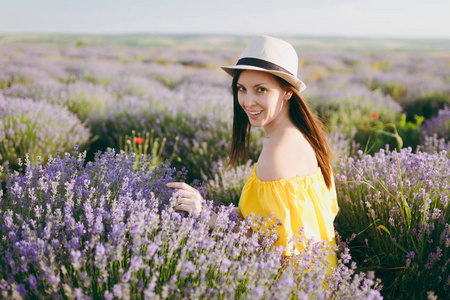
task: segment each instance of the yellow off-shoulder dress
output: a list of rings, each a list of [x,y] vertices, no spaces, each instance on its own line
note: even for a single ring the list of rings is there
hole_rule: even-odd
[[[318,241],[324,240],[335,246],[335,236],[333,222],[338,211],[338,207],[334,179],[330,189],[327,188],[320,167],[313,173],[307,175],[272,181],[260,181],[256,173],[256,163],[244,187],[239,202],[239,211],[245,219],[252,213],[256,216],[260,216],[269,217],[273,212],[276,218],[282,223],[276,228],[278,239],[274,246],[283,246],[286,248],[293,235],[298,234],[301,227],[303,227],[303,233],[306,238],[313,238]],[[329,254],[327,260],[330,262],[329,267],[335,267],[337,263],[336,255]],[[297,249],[299,250],[304,247],[304,244],[299,244]],[[289,251],[285,250],[284,255],[292,255]]]

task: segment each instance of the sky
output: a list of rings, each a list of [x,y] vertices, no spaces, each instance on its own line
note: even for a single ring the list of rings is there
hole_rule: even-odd
[[[0,33],[79,33],[102,34],[131,33],[170,34],[221,34],[244,35],[265,34],[278,35],[355,37],[408,38],[450,39],[450,0],[279,0],[230,0],[226,1],[200,0],[0,0]]]

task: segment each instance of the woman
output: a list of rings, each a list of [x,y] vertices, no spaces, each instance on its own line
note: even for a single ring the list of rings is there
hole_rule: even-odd
[[[310,110],[300,93],[307,86],[297,78],[298,57],[294,48],[287,42],[269,36],[256,36],[251,41],[235,66],[222,67],[233,79],[234,116],[231,149],[229,157],[229,164],[234,165],[247,158],[251,126],[262,127],[265,133],[262,151],[247,182],[243,189],[239,203],[239,212],[244,219],[252,213],[268,217],[272,212],[281,223],[277,228],[278,239],[275,245],[287,247],[290,240],[302,227],[305,237],[326,241],[334,245],[334,231],[333,222],[338,210],[336,195],[330,162],[330,150],[320,121]],[[178,189],[179,194],[176,209],[191,212],[201,212],[202,198],[197,190],[184,183],[168,183],[169,187]],[[330,254],[329,259],[332,266],[336,264],[336,257]],[[215,214],[210,225],[214,226]],[[284,255],[290,255],[290,251],[286,250]]]

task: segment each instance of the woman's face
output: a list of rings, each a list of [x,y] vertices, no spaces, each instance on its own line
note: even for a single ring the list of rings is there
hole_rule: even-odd
[[[257,127],[262,127],[266,130],[287,118],[289,118],[289,105],[287,100],[291,97],[292,92],[282,87],[274,77],[274,76],[265,72],[246,70],[241,73],[237,82],[238,99],[239,103],[248,116],[251,125]]]

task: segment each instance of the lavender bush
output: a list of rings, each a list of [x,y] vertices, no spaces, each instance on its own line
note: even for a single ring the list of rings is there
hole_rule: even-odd
[[[57,104],[68,108],[68,110],[77,115],[83,121],[90,116],[100,114],[104,114],[105,103],[114,101],[114,99],[106,88],[102,86],[98,86],[88,82],[76,82],[65,86],[56,94],[47,96],[45,99],[47,102]]]
[[[154,103],[158,103],[163,104],[164,100],[169,100],[170,90],[161,83],[153,79],[149,79],[138,75],[131,74],[117,77],[112,83],[111,86],[112,93],[114,93],[119,100],[127,96],[138,97],[143,99],[147,99]]]
[[[76,152],[53,158],[44,166],[27,162],[25,175],[3,170],[7,175],[6,191],[0,195],[0,236],[2,240],[0,271],[0,291],[3,298],[50,298],[162,299],[185,298],[243,299],[292,298],[337,299],[348,298],[381,299],[378,284],[373,275],[354,274],[354,265],[347,267],[350,257],[347,249],[342,252],[343,259],[327,278],[327,265],[323,263],[327,252],[325,244],[308,242],[305,250],[287,260],[282,259],[282,248],[272,249],[274,237],[270,230],[256,233],[250,238],[245,237],[251,219],[241,222],[232,215],[232,207],[217,207],[218,218],[215,229],[211,232],[208,225],[210,209],[197,216],[185,216],[173,210],[172,192],[164,184],[173,180],[182,180],[183,174],[164,164],[150,172],[148,163],[141,161],[138,168],[134,167],[136,156],[124,153],[116,154],[111,150],[84,165],[84,155]],[[264,224],[265,220],[257,218],[256,222]]]
[[[50,78],[45,71],[38,69],[34,67],[27,66],[23,66],[8,62],[0,64],[2,71],[0,77],[1,87],[4,89],[9,87],[13,85],[20,84],[25,85],[34,83],[44,79],[48,79]]]
[[[438,138],[443,138],[448,141],[450,138],[450,107],[446,107],[443,109],[438,111],[438,115],[436,117],[426,121],[423,125],[422,134],[426,136],[430,136],[437,133]]]
[[[86,145],[90,137],[90,131],[81,123],[79,119],[64,108],[43,102],[35,102],[30,99],[10,98],[5,98],[0,95],[0,162],[4,163],[8,160],[11,167],[17,168],[19,159],[23,160],[26,153],[30,154],[29,158],[34,164],[40,159],[45,160],[49,154],[55,154],[57,150],[64,151],[71,149],[76,145],[82,147]]]
[[[343,158],[336,170],[336,181],[339,200],[340,211],[336,220],[336,230],[349,242],[354,256],[362,268],[376,271],[377,276],[381,277],[385,287],[385,293],[395,298],[422,299],[429,290],[433,291],[442,298],[448,295],[450,287],[450,208],[449,202],[450,180],[450,161],[445,151],[433,154],[419,152],[415,154],[408,148],[399,152],[383,150],[373,156],[360,154],[357,158]]]
[[[89,82],[79,82],[71,83],[66,85],[49,81],[51,82],[47,82],[43,82],[34,84],[28,86],[18,85],[13,86],[5,90],[3,94],[10,97],[16,97],[30,98],[36,101],[43,101],[52,104],[56,104],[65,107],[71,112],[77,115],[79,119],[84,120],[89,117],[105,113],[105,103],[109,103],[115,100],[106,88],[102,86],[97,86]]]
[[[330,131],[330,135],[334,136],[338,133],[344,136],[349,143],[346,148],[350,150],[347,154],[355,151],[354,146],[364,149],[370,140],[372,151],[376,152],[390,142],[381,138],[384,136],[377,136],[373,134],[375,128],[381,126],[384,130],[384,123],[400,123],[401,119],[401,106],[393,100],[390,96],[386,96],[379,92],[370,90],[364,85],[360,83],[351,83],[351,77],[339,74],[339,76],[331,75],[325,80],[320,80],[311,87],[305,90],[305,95],[318,114],[325,123]],[[356,139],[356,143],[352,142]]]
[[[407,89],[407,98],[412,99],[424,94],[425,91],[440,90],[445,86],[444,82],[449,74],[448,70],[438,67],[448,62],[448,57],[444,56],[410,55],[379,53],[371,56],[372,66],[377,71],[372,78],[371,83],[381,86],[386,85],[401,85],[403,89]],[[367,60],[363,59],[363,62]]]
[[[361,84],[348,84],[349,79],[345,76],[339,76],[334,75],[330,80],[318,82],[313,86],[304,91],[306,96],[322,118],[331,129],[335,127],[340,127],[346,130],[344,133],[349,134],[353,128],[364,128],[371,120],[375,113],[382,122],[394,122],[398,117],[402,107],[389,96],[385,96],[377,91],[373,91]]]
[[[53,80],[40,80],[38,82],[26,85],[16,84],[4,89],[2,92],[5,97],[18,98],[27,98],[35,100],[44,100],[48,98],[50,99],[55,97],[64,86],[64,84],[60,82]]]
[[[450,141],[443,138],[438,138],[437,134],[435,133],[431,136],[425,136],[422,145],[419,145],[417,150],[423,152],[431,153],[431,154],[435,153],[439,153],[443,151],[447,152],[447,157],[449,157],[450,159]]]
[[[214,202],[226,205],[233,204],[234,206],[238,206],[239,199],[243,188],[253,169],[253,162],[250,160],[245,164],[228,169],[224,167],[224,162],[221,160],[213,163],[211,167],[214,175],[213,179],[203,174],[203,179],[206,183],[208,199],[213,199]]]
[[[443,77],[438,77],[430,76],[426,73],[420,73],[415,70],[410,73],[404,73],[404,71],[397,70],[397,71],[387,73],[383,72],[375,76],[372,82],[372,89],[378,89],[390,96],[402,105],[404,111],[407,115],[409,121],[413,121],[416,115],[425,117],[426,120],[436,116],[438,111],[450,103],[450,90],[444,78],[447,74],[443,74]]]

